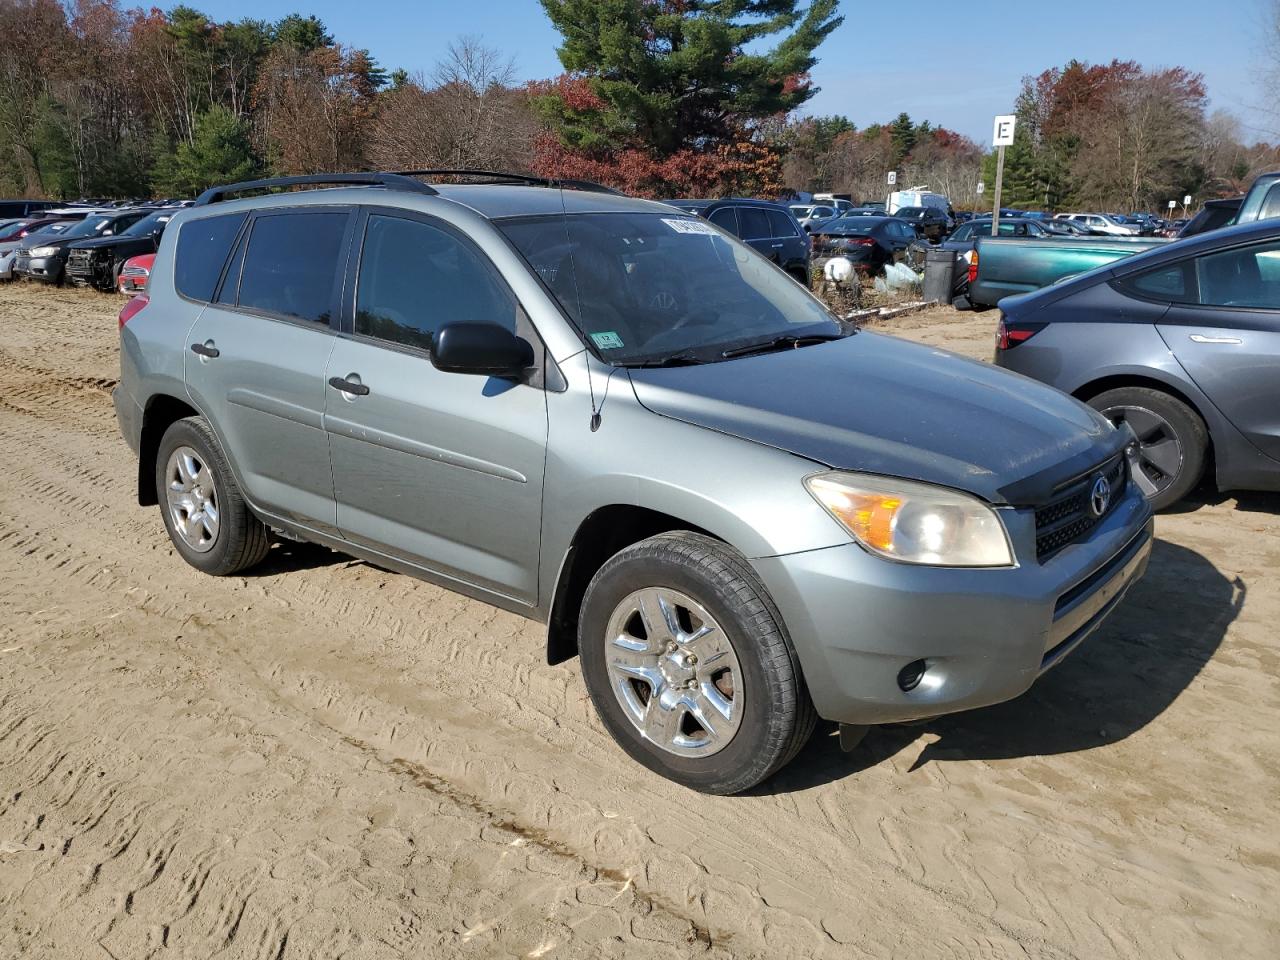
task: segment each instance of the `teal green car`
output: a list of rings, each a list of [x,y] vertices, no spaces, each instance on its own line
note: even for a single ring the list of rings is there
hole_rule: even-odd
[[[1114,237],[1042,239],[985,236],[979,238],[970,260],[968,301],[976,310],[994,306],[1004,297],[1027,293],[1115,261],[1172,242],[1166,239]]]

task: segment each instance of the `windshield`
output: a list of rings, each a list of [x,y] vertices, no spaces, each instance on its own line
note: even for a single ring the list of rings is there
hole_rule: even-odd
[[[901,218],[906,218],[913,219],[922,218],[925,212],[925,208],[919,207],[905,207],[899,209],[895,215]]]
[[[809,215],[813,208],[809,206],[791,206],[790,209],[797,219],[803,219]]]
[[[70,238],[91,237],[96,235],[111,222],[110,218],[100,217],[88,217],[76,223],[64,232],[64,237]]]
[[[138,221],[125,231],[122,236],[138,237],[149,236],[154,230],[163,226],[174,214],[169,211],[157,211]]]
[[[868,234],[878,226],[884,219],[879,217],[846,216],[829,224],[825,229],[831,232],[854,234]]]
[[[841,336],[844,329],[816,298],[763,257],[701,218],[644,213],[609,213],[525,218],[497,222],[601,357],[620,366],[671,361],[705,362],[717,360],[726,348],[786,336]]]

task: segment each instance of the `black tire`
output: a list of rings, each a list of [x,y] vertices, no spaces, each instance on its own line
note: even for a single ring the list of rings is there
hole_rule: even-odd
[[[1162,510],[1182,499],[1196,487],[1204,474],[1209,444],[1207,428],[1197,412],[1177,398],[1157,389],[1131,386],[1105,391],[1089,399],[1088,404],[1115,422],[1130,422],[1138,435],[1142,476],[1133,478],[1141,484],[1154,510]],[[1172,465],[1167,446],[1162,446],[1158,464],[1154,457],[1156,444],[1175,443],[1178,456],[1176,466]],[[1150,426],[1154,420],[1163,421],[1156,433]]]
[[[227,576],[249,569],[265,557],[270,547],[269,531],[247,506],[210,426],[203,417],[189,417],[175,422],[166,430],[159,444],[155,465],[156,490],[165,527],[176,550],[190,565],[212,576]],[[169,488],[168,465],[173,452],[184,446],[196,452],[202,464],[212,474],[218,518],[217,531],[210,545],[202,551],[193,548],[176,529],[166,494]]]
[[[579,650],[586,685],[605,728],[633,759],[664,777],[703,793],[727,795],[742,792],[766,780],[792,759],[811,737],[817,718],[795,654],[777,608],[745,558],[721,542],[700,534],[682,531],[661,534],[624,549],[603,565],[587,588],[580,617]],[[623,709],[610,683],[606,647],[607,624],[616,609],[629,595],[648,586],[676,590],[701,604],[714,617],[731,646],[741,669],[741,691],[745,707],[737,729],[725,746],[709,756],[688,757],[669,752],[643,736]]]

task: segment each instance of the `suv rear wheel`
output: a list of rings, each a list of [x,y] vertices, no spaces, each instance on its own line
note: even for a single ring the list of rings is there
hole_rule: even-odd
[[[1186,497],[1199,482],[1204,471],[1208,446],[1208,433],[1203,421],[1195,411],[1178,399],[1159,390],[1133,386],[1108,390],[1090,399],[1088,403],[1115,424],[1127,423],[1138,437],[1139,461],[1134,479],[1155,510],[1163,509]]]
[[[649,769],[697,791],[719,794],[739,793],[765,780],[793,758],[812,733],[817,718],[777,609],[745,559],[720,542],[690,531],[661,534],[620,551],[601,568],[587,589],[580,620],[579,649],[586,684],[605,728],[632,757]]]
[[[175,421],[165,432],[160,442],[156,462],[156,488],[166,529],[176,549],[189,564],[211,575],[220,576],[238,573],[260,562],[269,550],[270,542],[267,528],[248,508],[207,422],[200,416]]]

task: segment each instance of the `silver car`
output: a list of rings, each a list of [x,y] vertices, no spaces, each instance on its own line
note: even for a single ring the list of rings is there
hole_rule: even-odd
[[[1097,629],[1145,567],[1152,542],[1151,509],[1130,479],[1133,435],[1060,392],[956,355],[847,327],[783,271],[706,220],[590,185],[536,181],[434,185],[396,174],[350,174],[254,183],[213,190],[174,218],[160,245],[148,289],[122,313],[118,422],[138,458],[138,502],[158,506],[178,555],[211,575],[234,574],[265,558],[275,537],[312,540],[546,622],[549,662],[577,656],[602,723],[635,760],[701,792],[734,793],[759,784],[794,757],[821,718],[838,722],[847,745],[871,724],[927,717],[1015,698]],[[236,193],[265,186],[322,186],[330,187],[235,200]]]

